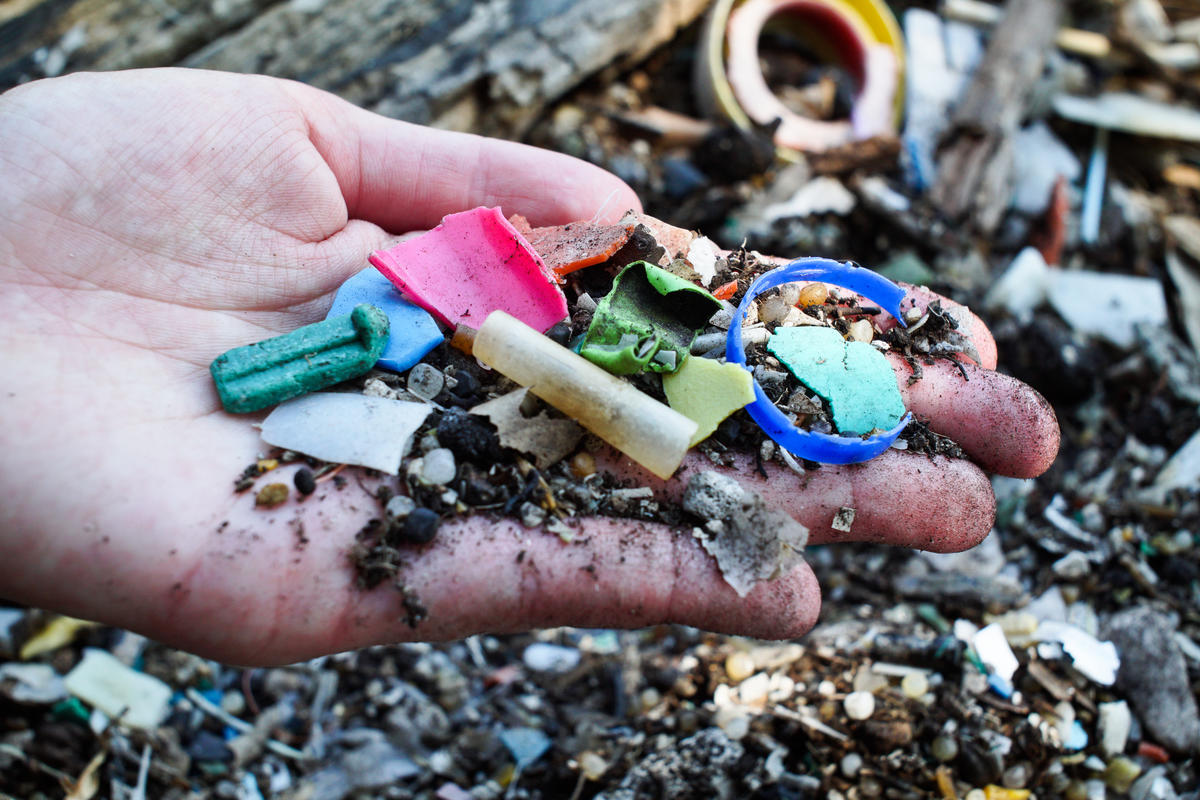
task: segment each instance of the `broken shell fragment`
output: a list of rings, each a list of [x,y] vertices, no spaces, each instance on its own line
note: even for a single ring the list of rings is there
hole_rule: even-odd
[[[576,421],[659,477],[669,478],[679,466],[697,429],[696,423],[551,340],[504,312],[496,311],[489,315],[476,334],[473,353],[480,361],[504,374]]]

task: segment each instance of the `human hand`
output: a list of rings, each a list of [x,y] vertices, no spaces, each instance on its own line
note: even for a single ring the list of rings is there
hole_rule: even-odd
[[[0,596],[129,628],[204,655],[238,663],[278,663],[386,641],[444,638],[562,624],[624,628],[670,621],[763,637],[798,636],[814,624],[820,603],[815,578],[806,566],[738,598],[689,533],[628,521],[588,520],[571,546],[550,534],[476,517],[444,525],[434,543],[413,553],[401,576],[430,612],[427,621],[409,628],[396,592],[357,590],[345,553],[378,505],[356,481],[272,511],[255,510],[251,494],[233,495],[230,482],[264,447],[248,417],[222,412],[207,366],[220,353],[321,319],[336,288],[396,233],[432,227],[446,213],[492,204],[542,225],[620,213],[639,204],[627,186],[594,166],[533,148],[387,121],[307,86],[264,78],[175,69],[79,76],[22,86],[0,97],[0,281],[0,352],[4,352],[0,456]],[[739,477],[810,527],[813,543],[841,538],[828,529],[833,512],[845,504],[859,509],[852,537],[945,551],[972,546],[989,530],[995,507],[987,477],[969,461],[889,453],[865,465],[823,468],[802,483],[791,473]],[[994,372],[995,346],[980,324],[974,338],[984,364],[968,367],[967,383],[944,361],[904,392],[906,403],[990,470],[1024,477],[1045,470],[1057,449],[1058,431],[1052,412],[1030,388]],[[645,479],[662,494],[677,493],[700,461],[691,459],[671,483]],[[289,482],[289,467],[271,479]]]

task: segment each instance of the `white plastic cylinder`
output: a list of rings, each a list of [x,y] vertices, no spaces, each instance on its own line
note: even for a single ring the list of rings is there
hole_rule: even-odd
[[[698,424],[647,395],[502,311],[494,311],[487,317],[475,336],[473,354],[482,362],[529,389],[533,393],[659,477],[669,478],[681,464]]]

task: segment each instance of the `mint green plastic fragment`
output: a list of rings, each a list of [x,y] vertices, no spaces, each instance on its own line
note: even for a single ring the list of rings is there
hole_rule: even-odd
[[[708,292],[687,280],[647,262],[639,261],[629,265],[615,278],[612,290],[600,300],[579,352],[583,356],[613,374],[624,375],[645,371],[673,373],[684,363],[697,332],[720,307],[720,302]]]
[[[367,372],[379,358],[388,339],[389,323],[386,314],[375,306],[361,303],[350,314],[309,325],[287,334],[227,351],[212,362],[211,372],[224,409],[232,413],[245,413],[259,410],[307,393],[328,387]]]
[[[870,345],[862,342],[848,342],[834,328],[813,326],[778,328],[767,341],[767,349],[787,367],[798,380],[825,400],[830,408],[834,425],[839,433],[867,434],[876,429],[889,430],[898,424],[905,411],[893,370],[883,354]]]

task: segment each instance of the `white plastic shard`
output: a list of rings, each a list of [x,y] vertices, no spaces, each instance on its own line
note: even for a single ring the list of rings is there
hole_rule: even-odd
[[[269,444],[333,463],[344,463],[366,467],[394,475],[398,473],[403,456],[407,453],[413,436],[434,407],[426,403],[408,402],[353,393],[315,393],[286,402],[277,407],[262,424],[262,438]]]
[[[64,678],[64,685],[71,694],[126,726],[147,729],[155,729],[167,715],[173,690],[158,678],[133,670],[104,650],[87,648],[80,663]]]
[[[1109,641],[1101,641],[1078,627],[1065,623],[1042,620],[1034,636],[1035,640],[1043,642],[1057,642],[1072,659],[1074,667],[1085,676],[1101,685],[1110,686],[1115,682],[1120,663],[1120,657],[1114,644]]]

